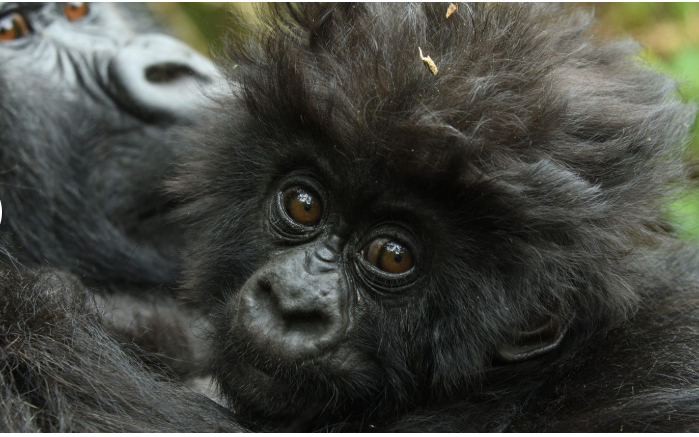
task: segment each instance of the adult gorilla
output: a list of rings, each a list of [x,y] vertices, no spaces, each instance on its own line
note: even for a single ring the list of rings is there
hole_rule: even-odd
[[[216,73],[211,63],[178,41],[164,35],[138,34],[153,25],[143,8],[73,3],[65,4],[0,4],[0,195],[5,211],[1,228],[6,253],[0,273],[0,431],[128,431],[237,429],[226,411],[208,399],[175,382],[162,383],[162,377],[125,352],[123,345],[104,330],[105,323],[93,312],[91,296],[73,276],[102,290],[119,290],[107,300],[130,304],[111,315],[112,321],[125,323],[111,328],[126,336],[133,327],[153,332],[141,318],[133,325],[134,314],[156,309],[178,316],[175,305],[161,309],[163,295],[156,299],[151,291],[141,301],[123,293],[174,281],[177,262],[175,246],[167,241],[175,225],[164,226],[168,207],[159,185],[177,159],[180,149],[170,139],[172,129],[197,117],[195,108],[215,84]],[[174,334],[156,339],[159,344],[171,345]],[[40,265],[52,268],[50,273],[33,274]]]
[[[25,265],[42,265],[69,270],[88,280],[159,284],[174,280],[176,253],[168,237],[173,230],[162,224],[168,204],[158,187],[177,159],[178,147],[168,140],[173,126],[193,119],[204,89],[213,86],[217,71],[209,61],[175,39],[159,34],[138,34],[153,25],[145,9],[81,3],[23,4],[5,3],[0,8],[0,195],[5,211],[2,227],[8,248]]]

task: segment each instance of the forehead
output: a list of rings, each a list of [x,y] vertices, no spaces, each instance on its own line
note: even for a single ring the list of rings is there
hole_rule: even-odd
[[[276,173],[283,176],[297,172],[309,172],[328,189],[332,197],[353,211],[360,204],[363,211],[369,211],[370,207],[383,207],[409,205],[428,199],[435,200],[464,188],[463,180],[467,172],[462,164],[464,157],[462,153],[465,149],[444,139],[442,143],[436,144],[413,137],[414,131],[410,130],[401,134],[397,133],[388,139],[357,137],[353,139],[343,139],[327,135],[302,134],[296,137],[288,136],[279,140],[280,146],[268,156],[275,161]]]

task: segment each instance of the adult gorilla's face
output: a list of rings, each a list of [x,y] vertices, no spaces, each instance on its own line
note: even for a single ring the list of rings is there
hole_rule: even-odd
[[[178,158],[179,147],[171,140],[170,127],[193,120],[215,84],[218,75],[210,62],[185,45],[165,35],[140,33],[142,29],[153,27],[145,10],[101,4],[71,3],[43,4],[8,4],[0,4],[0,195],[5,211],[2,227],[11,252],[26,264],[40,264],[70,269],[90,279],[124,279],[142,282],[166,282],[173,278],[176,254],[171,237],[178,229],[166,219],[169,204],[160,193],[160,184]]]

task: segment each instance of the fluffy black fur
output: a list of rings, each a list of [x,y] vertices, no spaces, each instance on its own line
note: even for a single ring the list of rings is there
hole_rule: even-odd
[[[460,4],[457,13],[445,19],[447,5],[380,5],[272,7],[250,43],[231,44],[228,78],[240,85],[191,141],[198,147],[174,189],[191,202],[182,213],[195,220],[186,285],[190,298],[213,316],[216,378],[223,394],[254,427],[311,430],[544,431],[699,431],[699,397],[696,257],[667,230],[664,204],[683,179],[682,152],[695,109],[676,98],[674,82],[636,59],[637,45],[631,41],[601,42],[590,36],[591,14],[547,5]],[[347,291],[340,311],[350,320],[345,336],[324,355],[294,358],[250,339],[250,326],[240,326],[241,288],[250,287],[248,279],[307,242],[281,242],[274,232],[276,216],[270,216],[279,187],[290,176],[317,181],[333,227],[317,231],[318,242],[331,235],[341,244],[337,264]],[[379,292],[360,278],[356,267],[363,237],[377,222],[399,222],[414,234],[419,279],[399,292]],[[542,319],[566,336],[553,350],[529,359],[502,360],[500,344],[516,344],[521,333]],[[440,68],[435,77],[421,60],[418,47]]]
[[[229,411],[189,388],[158,375],[126,352],[121,344],[105,331],[105,322],[95,315],[94,309],[85,304],[86,297],[77,280],[72,276],[49,274],[35,277],[4,271],[0,276],[0,390],[0,432],[34,432],[38,431],[67,432],[187,432],[240,431]]]

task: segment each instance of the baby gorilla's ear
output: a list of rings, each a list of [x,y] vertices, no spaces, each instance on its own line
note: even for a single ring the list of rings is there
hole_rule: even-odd
[[[527,325],[515,330],[509,338],[509,340],[501,343],[496,347],[496,356],[504,362],[513,363],[536,358],[556,349],[560,345],[568,330],[570,323],[566,320],[572,320],[571,317],[564,318],[563,311],[558,311],[552,315],[533,317]]]

